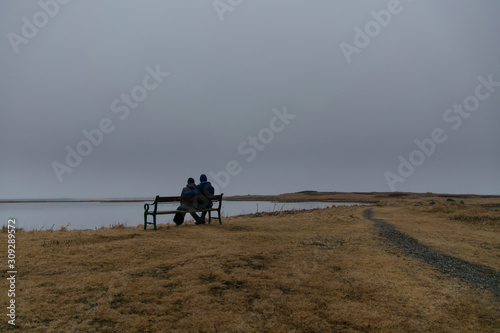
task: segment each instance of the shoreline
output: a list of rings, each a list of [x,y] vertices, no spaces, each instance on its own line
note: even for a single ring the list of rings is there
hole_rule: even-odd
[[[463,199],[500,199],[500,195],[462,194],[430,193],[398,192],[328,192],[306,191],[291,193],[285,193],[277,195],[236,195],[224,197],[224,201],[259,201],[282,202],[306,202],[310,201],[331,202],[356,202],[378,204],[376,203],[397,199],[421,199],[440,198]],[[10,199],[0,200],[0,203],[51,203],[74,202],[94,202],[109,203],[132,202],[142,202],[155,201],[153,196],[148,198],[127,198],[79,199]]]

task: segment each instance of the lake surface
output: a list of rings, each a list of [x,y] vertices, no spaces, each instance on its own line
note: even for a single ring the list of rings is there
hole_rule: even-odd
[[[144,202],[21,202],[17,203],[0,203],[0,225],[7,225],[8,218],[16,218],[16,227],[28,230],[39,230],[58,229],[62,226],[72,229],[94,229],[102,227],[108,227],[115,224],[122,224],[129,226],[143,225]],[[322,208],[345,205],[355,205],[359,203],[331,202],[297,202],[287,203],[256,201],[224,201],[222,207],[222,217],[250,214],[258,212],[268,212],[288,210],[296,210]],[[162,215],[157,217],[157,223],[172,223],[173,215]],[[162,204],[163,209],[174,210],[178,207],[178,203],[172,204]],[[187,214],[186,221],[192,220],[191,216]]]

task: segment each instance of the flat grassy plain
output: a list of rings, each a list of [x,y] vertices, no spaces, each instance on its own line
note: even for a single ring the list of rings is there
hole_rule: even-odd
[[[377,226],[362,217],[366,207],[355,206],[296,212],[262,213],[223,219],[223,224],[199,225],[190,223],[177,227],[161,224],[158,231],[144,230],[142,226],[105,228],[97,230],[20,231],[16,233],[17,256],[16,327],[7,324],[6,315],[0,324],[0,331],[45,332],[499,332],[499,301],[491,292],[440,273],[422,261],[406,254],[379,235]],[[500,198],[474,196],[449,199],[445,196],[401,194],[383,195],[372,194],[365,201],[377,202],[373,210],[375,217],[386,220],[424,244],[444,253],[500,270],[500,207]],[[313,200],[329,194],[301,193],[297,197]],[[6,290],[0,292],[0,301],[5,312],[8,300]],[[6,249],[7,233],[3,228],[2,248]],[[363,201],[354,194],[344,201]],[[8,277],[4,269],[1,274],[3,282]]]

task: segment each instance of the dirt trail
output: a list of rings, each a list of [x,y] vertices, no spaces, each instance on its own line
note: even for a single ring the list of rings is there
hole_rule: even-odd
[[[387,239],[404,250],[404,252],[423,260],[441,272],[475,285],[482,289],[487,289],[493,292],[493,294],[500,300],[500,274],[491,268],[468,262],[464,260],[441,253],[421,244],[414,238],[399,231],[392,225],[383,220],[373,218],[373,209],[371,208],[364,211],[364,217],[369,220],[375,223],[380,229],[379,235]]]

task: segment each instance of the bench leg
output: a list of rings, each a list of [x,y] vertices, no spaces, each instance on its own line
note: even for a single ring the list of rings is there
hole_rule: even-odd
[[[211,222],[211,211],[208,212],[209,217],[208,224],[212,223]]]
[[[147,215],[145,212],[144,217],[144,230],[146,230],[147,224]]]
[[[156,219],[156,215],[157,214],[153,215],[153,220],[154,228],[155,232],[157,230]]]

